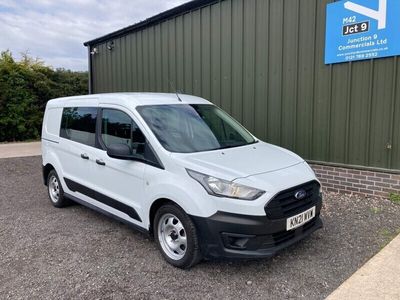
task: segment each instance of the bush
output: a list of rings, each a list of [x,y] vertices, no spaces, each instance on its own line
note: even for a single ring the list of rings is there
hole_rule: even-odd
[[[76,95],[87,94],[88,76],[87,72],[73,72],[68,70],[60,69],[55,70],[50,67],[44,65],[42,61],[32,59],[25,54],[20,62],[16,62],[9,51],[1,52],[0,59],[0,142],[9,141],[21,141],[31,139],[36,139],[40,138],[42,120],[44,111],[47,101],[53,98]]]

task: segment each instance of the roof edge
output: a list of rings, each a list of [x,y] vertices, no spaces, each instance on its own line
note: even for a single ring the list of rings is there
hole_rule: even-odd
[[[118,38],[119,37],[135,31],[138,31],[145,28],[159,23],[166,20],[203,7],[208,5],[222,1],[223,0],[194,0],[163,12],[138,23],[129,26],[94,39],[87,41],[82,44],[85,46],[90,46],[104,42],[114,38]]]

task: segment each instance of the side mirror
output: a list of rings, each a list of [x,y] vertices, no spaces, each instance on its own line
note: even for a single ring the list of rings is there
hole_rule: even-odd
[[[108,146],[107,151],[107,155],[113,158],[125,160],[142,160],[137,156],[132,154],[132,149],[126,144],[112,144]]]

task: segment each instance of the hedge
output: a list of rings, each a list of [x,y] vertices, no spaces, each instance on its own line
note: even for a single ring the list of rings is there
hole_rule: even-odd
[[[23,55],[21,61],[16,61],[10,51],[3,51],[0,56],[0,142],[9,141],[20,141],[36,139],[40,139],[42,120],[45,107],[48,100],[59,97],[77,95],[87,94],[88,78],[87,72],[74,72],[63,69],[55,69],[45,66],[43,62],[37,59],[33,59],[27,55]]]

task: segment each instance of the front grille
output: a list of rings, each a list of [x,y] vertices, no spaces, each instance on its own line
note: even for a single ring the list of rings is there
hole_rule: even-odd
[[[319,190],[320,186],[317,181],[312,181],[307,183],[291,188],[281,192],[274,197],[265,207],[265,212],[269,219],[278,219],[287,218],[293,216],[306,210],[316,204],[318,200],[319,194]],[[295,195],[299,190],[303,190],[306,192],[306,196],[300,200],[296,199]]]

